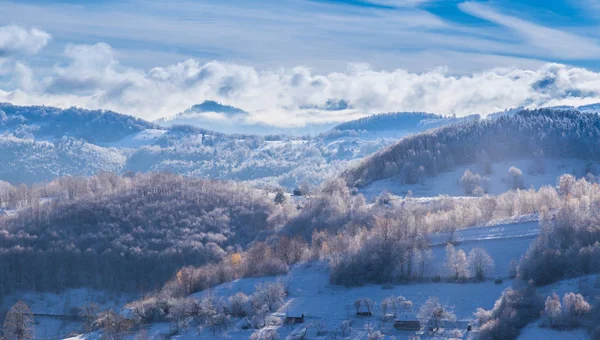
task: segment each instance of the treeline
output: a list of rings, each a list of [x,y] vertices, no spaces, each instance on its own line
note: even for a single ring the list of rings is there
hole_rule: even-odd
[[[512,116],[505,116],[462,124],[451,125],[416,135],[410,136],[364,160],[357,166],[345,172],[343,176],[349,185],[360,187],[377,180],[398,176],[402,183],[416,183],[424,177],[451,170],[457,165],[471,164],[480,161],[497,161],[521,158],[532,158],[539,154],[551,157],[571,157],[596,161],[600,155],[600,116],[576,111],[563,111],[547,109],[522,111]]]
[[[168,174],[142,174],[126,177],[105,174],[89,178],[68,178],[55,181],[45,186],[33,189],[20,188],[16,190],[17,202],[31,202],[15,216],[0,220],[0,293],[6,293],[15,289],[30,290],[57,290],[69,287],[89,287],[120,290],[149,290],[161,285],[182,267],[216,262],[241,247],[278,229],[286,218],[279,216],[292,208],[285,204],[276,205],[266,194],[237,183],[194,179]]]

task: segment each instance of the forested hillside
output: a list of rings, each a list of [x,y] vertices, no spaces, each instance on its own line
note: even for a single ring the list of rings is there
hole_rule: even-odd
[[[187,265],[198,265],[217,261],[227,254],[277,229],[282,224],[277,217],[288,205],[276,205],[265,194],[237,183],[184,178],[177,175],[153,174],[124,177],[108,174],[86,178],[64,178],[40,187],[7,189],[0,198],[0,205],[20,211],[13,217],[0,218],[0,278],[2,294],[16,289],[44,291],[82,286],[127,291],[152,289],[169,278],[180,268]]]
[[[565,110],[539,109],[541,110],[525,110],[511,116],[505,116],[457,125],[451,125],[404,138],[394,145],[384,149],[365,159],[357,166],[346,171],[343,176],[349,185],[360,187],[377,180],[398,176],[401,183],[415,183],[424,177],[433,176],[441,172],[450,171],[457,165],[491,162],[509,159],[529,158],[533,160],[543,157],[570,157],[596,161],[600,155],[600,117],[596,114]]]
[[[144,120],[110,111],[96,110],[88,110],[77,108],[62,109],[46,106],[17,106],[7,103],[0,103],[0,131],[9,130],[14,130],[19,137],[32,136],[42,139],[50,139],[66,137],[75,137],[93,143],[104,143],[117,141],[130,134],[154,127],[154,125]]]

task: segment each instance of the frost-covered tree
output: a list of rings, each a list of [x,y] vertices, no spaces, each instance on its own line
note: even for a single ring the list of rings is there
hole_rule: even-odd
[[[93,303],[89,303],[80,308],[79,313],[80,316],[83,320],[83,327],[85,331],[89,333],[95,329],[95,322],[99,309],[97,305]]]
[[[563,306],[564,312],[568,315],[572,317],[580,317],[589,312],[591,308],[590,305],[584,298],[581,294],[576,294],[571,292],[565,294],[563,298]]]
[[[5,339],[13,340],[21,340],[32,339],[35,337],[34,330],[34,325],[33,314],[27,304],[23,301],[19,301],[14,305],[13,305],[6,315],[3,326],[3,334]]]
[[[483,340],[502,339],[513,339],[518,337],[520,330],[532,321],[538,318],[543,307],[543,300],[540,299],[533,287],[525,287],[519,290],[509,288],[505,290],[500,298],[496,301],[492,310],[486,311],[480,308],[476,311],[476,316],[482,323],[480,329],[479,337]]]
[[[445,266],[450,278],[454,280],[459,280],[464,279],[468,277],[468,265],[467,258],[465,253],[463,249],[456,250],[452,244],[448,244],[446,247],[446,253]]]
[[[381,340],[385,339],[385,335],[380,332],[382,331],[372,331],[368,336],[368,340]]]
[[[524,177],[521,170],[513,166],[509,168],[508,173],[507,179],[511,189],[523,189],[525,188]]]
[[[471,170],[467,169],[462,176],[460,180],[460,184],[463,189],[467,195],[475,194],[475,191],[477,191],[477,196],[480,196],[488,190],[489,184],[489,179],[477,173],[471,171]]]
[[[472,277],[478,280],[482,280],[493,275],[495,266],[494,260],[491,257],[483,248],[474,248],[469,252],[468,261],[468,266]]]
[[[278,306],[282,304],[286,296],[285,288],[284,285],[279,282],[266,282],[262,283],[258,283],[255,287],[255,291],[252,296],[253,300],[262,304],[266,306],[270,312],[275,310]]]
[[[568,196],[572,192],[575,187],[577,183],[576,179],[573,175],[569,174],[565,174],[561,176],[560,176],[558,180],[558,183],[559,193],[564,196]]]
[[[284,192],[280,190],[279,192],[278,190],[275,196],[274,201],[277,204],[282,204],[286,202],[287,198],[284,193]]]
[[[386,316],[389,313],[387,312],[391,310],[393,311],[393,315],[396,315],[396,302],[395,297],[391,296],[391,297],[384,298],[380,304],[382,318]]]
[[[239,292],[229,297],[229,303],[228,308],[231,315],[235,317],[243,317],[247,315],[249,310],[249,305],[250,299],[247,295],[242,292]]]
[[[554,292],[552,296],[548,296],[545,302],[545,305],[543,313],[543,320],[542,324],[551,327],[560,327],[563,321],[562,318],[563,317],[562,306],[559,296]]]
[[[442,305],[437,297],[429,297],[427,301],[421,306],[419,310],[418,317],[422,324],[427,324],[432,323],[435,330],[439,329],[440,322],[444,320],[453,321],[457,318],[452,312]]]
[[[342,335],[343,339],[345,337],[351,332],[352,328],[352,321],[350,320],[344,320],[340,326],[341,337]]]
[[[102,329],[103,338],[110,340],[121,340],[125,338],[128,332],[133,326],[132,321],[125,318],[111,309],[111,310],[104,311],[98,314],[98,317],[96,321],[98,328]]]
[[[276,340],[280,339],[280,337],[276,329],[270,328],[264,328],[262,329],[256,330],[250,337],[251,340]]]
[[[570,292],[572,293],[566,293],[563,297],[562,304],[558,295],[554,292],[552,296],[547,297],[542,315],[542,325],[545,326],[559,329],[564,328],[572,328],[580,326],[584,316],[591,311],[591,307],[581,294],[577,294]]]

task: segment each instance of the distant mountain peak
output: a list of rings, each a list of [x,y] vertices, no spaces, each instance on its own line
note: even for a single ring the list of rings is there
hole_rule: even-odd
[[[245,115],[249,113],[237,107],[222,104],[216,101],[210,100],[206,100],[201,103],[194,105],[182,113],[184,114],[193,113],[212,112],[221,113],[229,115]]]

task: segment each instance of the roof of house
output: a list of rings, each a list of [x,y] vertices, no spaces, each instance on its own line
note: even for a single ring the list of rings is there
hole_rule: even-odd
[[[239,327],[247,326],[251,325],[251,323],[248,318],[242,318],[235,324]]]
[[[304,317],[304,313],[301,312],[289,311],[286,313],[286,317],[289,318],[300,318]]]
[[[359,305],[358,312],[370,312],[369,308],[367,306],[363,305],[361,305],[360,307]]]
[[[397,322],[418,322],[419,320],[414,313],[402,313],[398,315],[397,316],[395,320]]]

